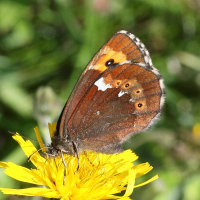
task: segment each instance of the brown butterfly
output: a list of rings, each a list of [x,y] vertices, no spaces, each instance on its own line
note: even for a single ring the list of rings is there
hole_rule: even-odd
[[[86,67],[79,79],[69,99],[64,107],[57,124],[57,130],[52,140],[52,154],[65,153],[72,155],[77,154],[81,151],[88,150],[110,154],[123,151],[120,144],[131,136],[150,127],[158,118],[161,112],[164,102],[164,87],[163,80],[157,69],[153,67],[152,61],[148,51],[140,40],[135,36],[123,30],[121,30],[111,37],[109,41],[104,45],[100,49]]]

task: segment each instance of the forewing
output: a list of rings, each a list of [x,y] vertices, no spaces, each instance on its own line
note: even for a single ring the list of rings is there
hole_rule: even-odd
[[[139,131],[143,130],[150,126],[160,114],[164,99],[164,88],[163,81],[157,69],[153,67],[149,54],[144,45],[135,36],[124,31],[119,31],[101,48],[88,65],[79,79],[63,111],[59,125],[59,132],[61,136],[68,134],[69,138],[75,141],[80,140],[80,149],[92,150],[107,153],[112,153],[120,151],[119,142],[123,141],[128,137]],[[112,65],[108,65],[109,61],[113,61]]]

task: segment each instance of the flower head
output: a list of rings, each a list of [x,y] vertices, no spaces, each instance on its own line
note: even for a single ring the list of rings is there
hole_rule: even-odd
[[[157,175],[142,184],[135,185],[135,179],[149,172],[153,168],[147,163],[139,164],[134,166],[132,162],[139,158],[130,150],[128,150],[118,154],[105,154],[88,151],[79,155],[79,165],[77,157],[65,154],[64,153],[64,158],[66,166],[66,173],[64,173],[65,168],[61,156],[51,157],[46,154],[46,156],[41,156],[35,147],[29,140],[25,141],[23,139],[19,134],[12,136],[20,145],[26,155],[34,165],[36,169],[29,169],[10,162],[0,162],[0,167],[5,169],[5,173],[9,176],[20,181],[30,183],[37,186],[24,189],[18,189],[0,188],[1,191],[5,194],[9,194],[29,196],[40,196],[48,198],[55,198],[65,200],[69,200],[84,199],[88,200],[109,199],[128,199],[134,188],[144,185],[158,178]],[[42,142],[37,127],[35,130],[39,142]],[[50,125],[50,131],[51,137],[55,126]],[[125,191],[122,197],[118,195],[123,191]],[[43,149],[44,145],[40,145]],[[42,187],[36,187],[38,186],[44,186]]]

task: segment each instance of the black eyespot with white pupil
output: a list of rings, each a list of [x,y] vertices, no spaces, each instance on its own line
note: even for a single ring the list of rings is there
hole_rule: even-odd
[[[114,64],[114,59],[109,59],[111,60],[106,61],[105,65],[109,67],[110,66]]]
[[[142,103],[140,103],[139,102],[138,107],[142,107]]]
[[[125,86],[126,88],[130,86],[130,84],[128,82]]]

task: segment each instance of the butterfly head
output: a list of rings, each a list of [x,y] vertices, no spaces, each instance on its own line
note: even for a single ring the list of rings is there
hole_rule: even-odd
[[[68,135],[65,136],[67,137],[62,137],[61,139],[60,135],[59,135],[55,133],[54,138],[53,136],[50,150],[50,155],[55,156],[56,156],[61,152],[65,153],[69,155],[75,155],[76,152],[75,151],[74,145],[75,145],[73,141],[69,140]]]

